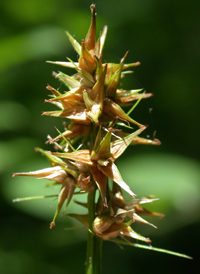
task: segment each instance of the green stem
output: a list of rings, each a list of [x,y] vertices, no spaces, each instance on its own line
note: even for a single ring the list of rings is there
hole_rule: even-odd
[[[103,242],[102,238],[95,236],[95,241],[94,258],[94,273],[97,274],[101,274],[102,272],[102,244]]]
[[[88,200],[89,220],[89,228],[88,233],[87,252],[86,272],[86,274],[101,274],[101,270],[102,268],[101,264],[102,260],[102,239],[98,237],[93,234],[93,223],[95,216],[95,195],[96,189],[94,188],[88,195]]]

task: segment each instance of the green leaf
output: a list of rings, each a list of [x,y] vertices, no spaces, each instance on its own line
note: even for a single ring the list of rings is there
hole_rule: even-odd
[[[145,245],[132,243],[130,242],[126,242],[122,240],[118,239],[111,239],[108,241],[116,242],[114,243],[120,244],[132,246],[138,248],[146,249],[149,250],[163,253],[171,255],[180,257],[188,259],[193,259],[192,257],[185,254],[180,253],[164,249],[154,247]]]
[[[34,196],[30,197],[18,198],[13,199],[13,202],[18,202],[27,201],[39,199],[47,198],[58,197],[58,195],[46,195],[42,196]]]

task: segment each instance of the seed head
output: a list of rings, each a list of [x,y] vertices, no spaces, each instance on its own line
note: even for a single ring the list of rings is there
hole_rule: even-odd
[[[76,189],[83,193],[88,193],[97,188],[100,194],[96,207],[95,218],[93,222],[93,233],[106,240],[119,236],[124,237],[129,237],[149,242],[150,240],[139,235],[131,229],[131,224],[136,221],[145,224],[153,225],[141,218],[140,214],[147,214],[162,217],[159,213],[151,213],[143,208],[140,204],[154,201],[147,198],[135,199],[135,194],[123,179],[116,165],[116,161],[131,144],[149,144],[156,145],[160,144],[158,140],[148,140],[139,136],[146,128],[143,124],[134,120],[130,115],[141,99],[151,97],[152,93],[147,93],[142,89],[123,90],[119,88],[122,77],[129,73],[128,69],[136,67],[141,63],[137,62],[126,64],[128,50],[119,63],[103,63],[103,52],[107,31],[106,25],[96,41],[96,20],[95,5],[91,4],[92,17],[90,27],[84,39],[79,43],[67,32],[68,38],[79,57],[77,63],[68,58],[66,62],[47,62],[76,70],[74,74],[68,75],[63,72],[53,72],[53,76],[62,83],[63,92],[47,85],[47,90],[52,92],[51,97],[45,101],[52,104],[58,108],[57,110],[43,112],[43,115],[65,118],[64,132],[58,130],[58,135],[52,139],[49,135],[47,142],[53,145],[53,151],[47,151],[37,148],[36,150],[46,156],[50,163],[51,167],[27,173],[16,173],[12,176],[30,176],[50,180],[62,185],[58,197],[58,204],[50,229],[55,225],[55,221],[64,203],[68,206]],[[76,218],[89,228],[88,215],[67,214]],[[126,201],[122,195],[121,188],[131,196],[131,201]],[[113,190],[109,189],[108,178],[113,181]],[[131,107],[127,114],[121,107]],[[132,126],[138,127],[134,132]]]

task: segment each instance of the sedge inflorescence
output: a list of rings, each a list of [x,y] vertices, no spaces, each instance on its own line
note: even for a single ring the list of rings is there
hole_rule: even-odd
[[[61,188],[58,197],[58,203],[54,218],[50,225],[50,229],[54,226],[59,213],[64,204],[66,209],[75,192],[90,193],[96,189],[99,193],[98,201],[95,205],[95,211],[92,229],[92,233],[105,240],[113,239],[119,236],[124,238],[128,237],[147,242],[151,240],[138,234],[132,229],[131,224],[136,221],[144,224],[153,225],[140,216],[144,214],[162,217],[162,214],[151,212],[143,208],[142,205],[157,200],[150,197],[136,198],[134,193],[122,178],[115,161],[122,155],[129,145],[140,144],[146,144],[159,145],[160,143],[158,139],[150,140],[139,136],[147,127],[132,119],[129,115],[140,100],[153,95],[149,93],[145,93],[144,89],[124,90],[119,88],[121,78],[125,75],[126,70],[139,65],[139,62],[128,64],[124,63],[128,53],[124,55],[119,64],[102,62],[103,51],[107,30],[106,25],[96,41],[96,24],[95,5],[91,5],[92,17],[91,24],[84,40],[79,43],[67,32],[68,37],[72,45],[79,56],[78,62],[74,62],[70,59],[66,62],[49,62],[55,64],[74,69],[76,73],[70,76],[62,72],[53,73],[54,77],[63,83],[67,90],[62,93],[48,84],[47,89],[52,92],[52,96],[45,101],[57,106],[60,110],[44,112],[43,115],[66,118],[65,130],[54,138],[48,137],[48,142],[54,146],[54,151],[46,151],[39,148],[35,150],[45,155],[50,162],[51,167],[27,173],[16,173],[12,176],[29,176],[51,180],[55,184],[60,184]],[[88,215],[68,214],[82,222],[89,230],[89,220]],[[126,200],[123,195],[122,190],[130,194],[130,200]],[[127,114],[121,107],[132,107]],[[139,128],[133,131],[132,126]],[[87,208],[88,204],[80,204]],[[109,177],[112,184],[108,184]]]

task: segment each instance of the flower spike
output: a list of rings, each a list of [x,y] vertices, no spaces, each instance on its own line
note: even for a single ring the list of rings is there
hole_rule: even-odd
[[[121,89],[120,80],[128,74],[133,72],[128,70],[137,67],[141,62],[125,63],[128,54],[128,50],[119,63],[103,63],[103,53],[107,31],[107,26],[104,27],[102,32],[96,41],[96,17],[95,6],[93,3],[90,7],[92,13],[90,26],[85,38],[78,42],[73,36],[66,32],[70,42],[78,55],[78,63],[67,57],[66,62],[58,61],[46,61],[49,63],[76,70],[71,76],[61,72],[53,72],[53,76],[62,83],[62,91],[47,84],[47,90],[52,93],[46,101],[56,106],[59,110],[45,111],[41,115],[60,117],[64,120],[64,128],[63,132],[56,128],[58,132],[54,138],[47,136],[47,143],[53,146],[52,151],[46,151],[39,148],[35,150],[46,157],[50,163],[50,167],[30,172],[16,173],[12,176],[27,176],[50,180],[48,187],[59,184],[61,185],[60,191],[55,195],[47,195],[14,199],[15,202],[49,197],[58,199],[55,213],[49,228],[53,228],[63,205],[64,213],[75,194],[87,195],[87,202],[75,202],[89,212],[84,215],[67,213],[67,215],[79,220],[88,231],[88,246],[86,272],[93,273],[100,269],[96,255],[100,255],[101,240],[108,240],[138,247],[147,248],[147,246],[131,243],[132,239],[150,243],[150,239],[135,232],[133,228],[136,222],[143,225],[148,225],[154,228],[158,228],[142,217],[146,215],[162,218],[163,213],[152,212],[143,207],[147,203],[151,203],[159,199],[151,197],[134,198],[136,195],[123,179],[115,161],[122,155],[129,145],[140,144],[160,145],[160,141],[154,138],[150,140],[140,136],[147,127],[136,121],[130,116],[141,100],[151,97],[153,93],[148,93],[143,89],[131,89],[127,90]],[[124,191],[130,195],[127,201],[123,195]],[[164,252],[180,256],[180,254],[166,251]],[[125,112],[122,107],[130,107]],[[132,129],[135,124],[139,129]],[[122,240],[115,239],[120,236]],[[158,251],[164,250],[153,248]],[[93,262],[98,263],[93,266]],[[98,194],[98,198],[94,195]]]

